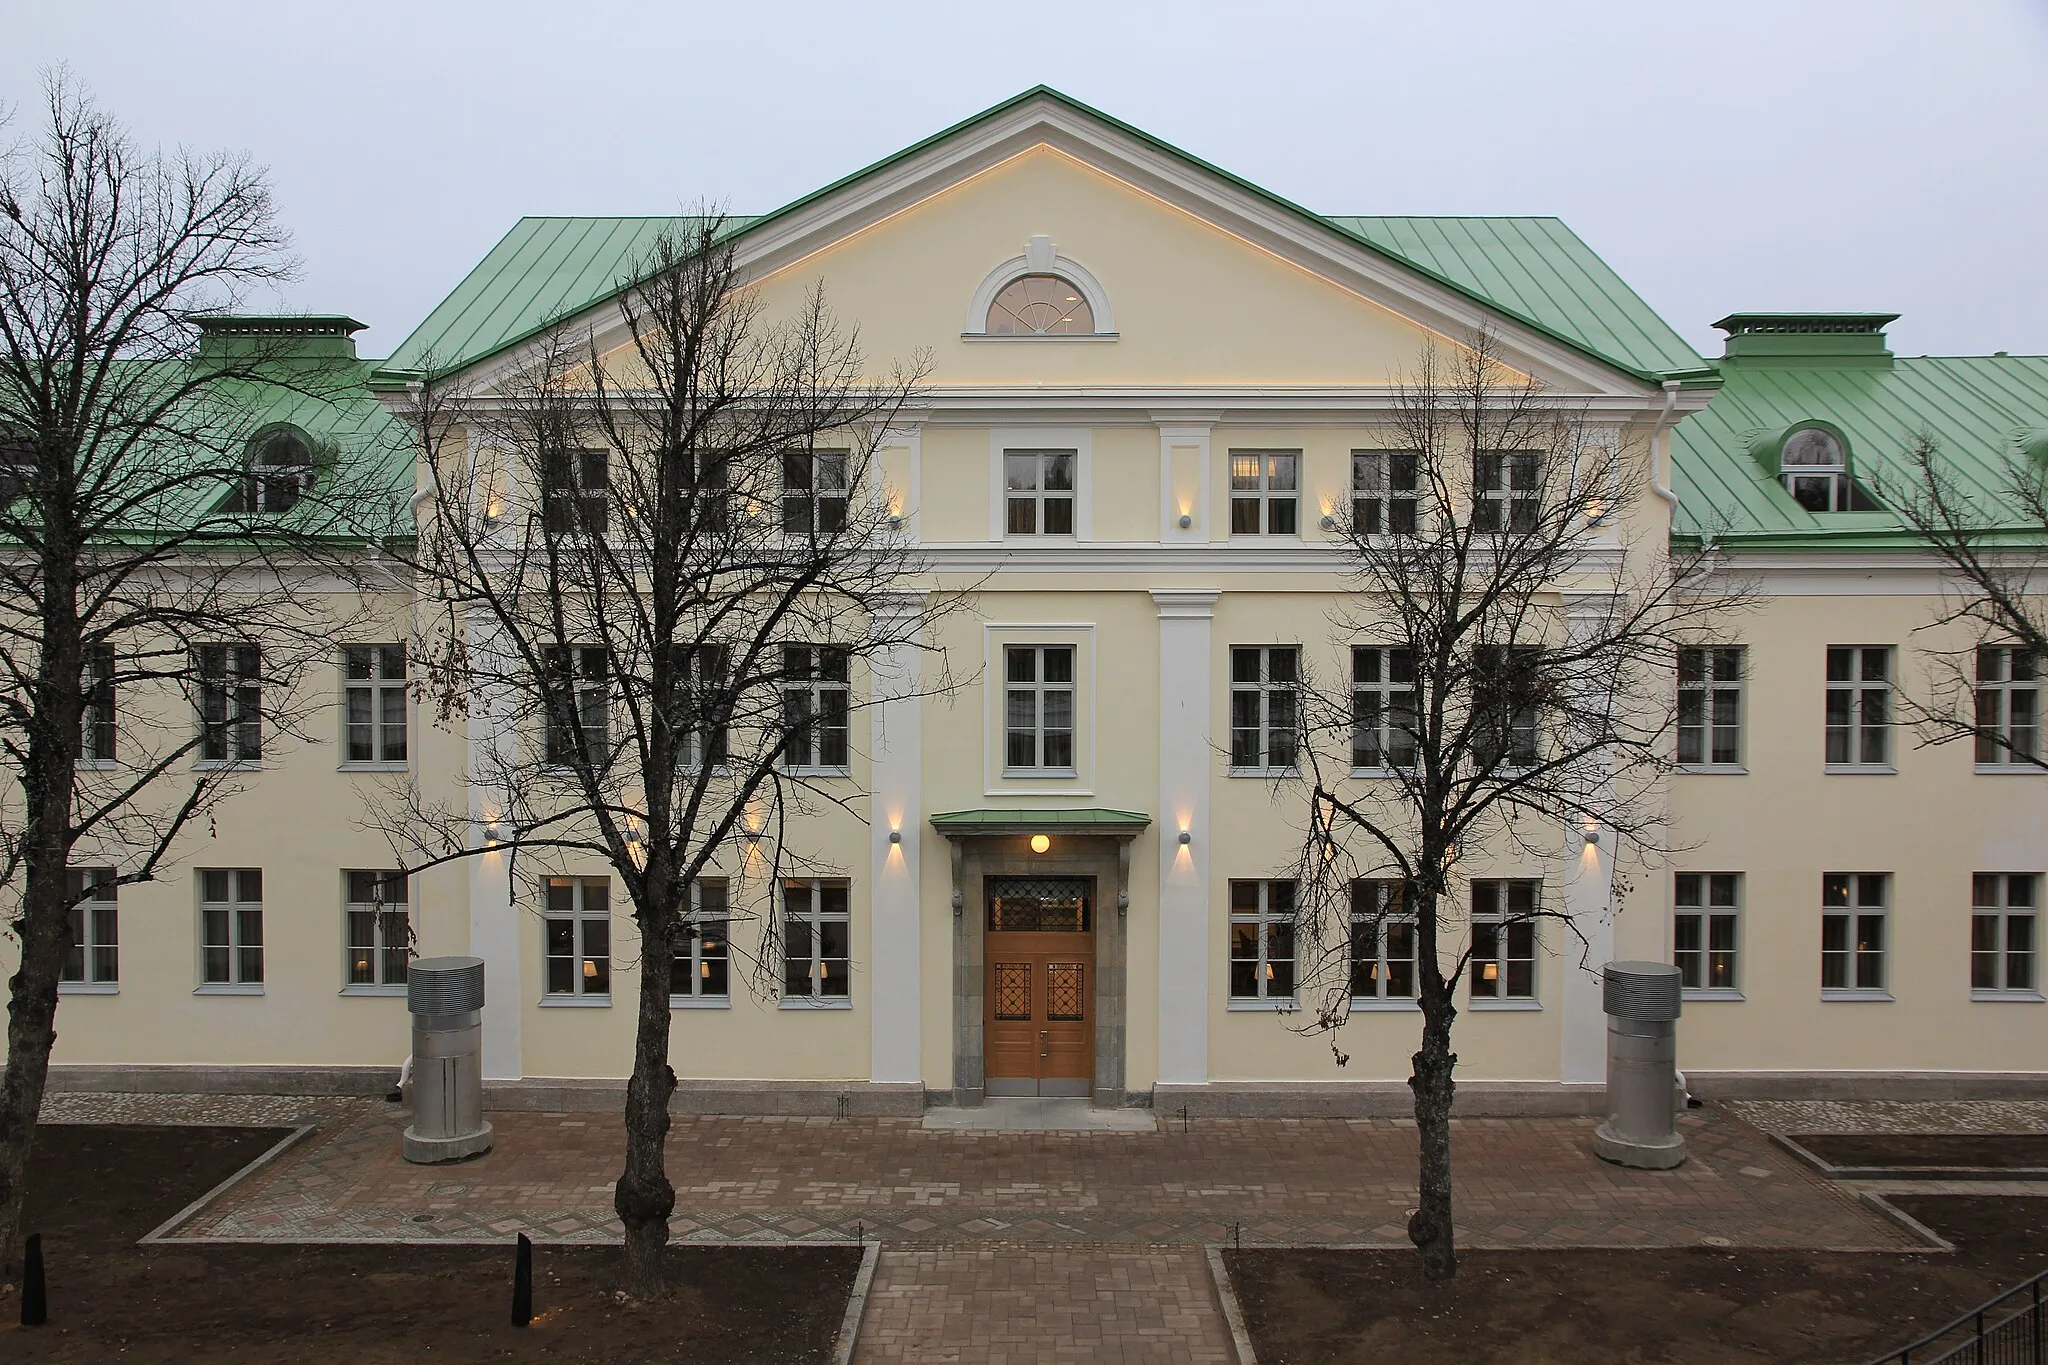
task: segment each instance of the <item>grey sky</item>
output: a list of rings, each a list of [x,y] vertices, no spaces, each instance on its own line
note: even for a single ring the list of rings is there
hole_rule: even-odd
[[[144,140],[246,149],[271,168],[306,271],[283,304],[365,319],[364,353],[387,353],[522,214],[656,214],[705,197],[749,213],[774,207],[1042,81],[1299,202],[1328,213],[1552,213],[1564,218],[1699,349],[1719,354],[1712,320],[1737,309],[1888,310],[1906,315],[1891,334],[1900,353],[2048,352],[2048,0],[1649,3],[1129,4],[742,5],[482,2],[223,3],[0,0],[0,97],[33,118],[38,69],[67,61]]]

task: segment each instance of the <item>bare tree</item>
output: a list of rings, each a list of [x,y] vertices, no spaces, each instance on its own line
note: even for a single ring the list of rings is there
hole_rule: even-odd
[[[350,482],[335,451],[289,466],[249,465],[252,425],[278,404],[320,407],[349,389],[354,367],[304,355],[295,338],[209,320],[292,272],[265,175],[238,156],[140,153],[119,125],[61,72],[48,78],[39,127],[0,149],[0,598],[0,757],[11,780],[0,806],[0,881],[21,890],[10,925],[20,958],[9,984],[6,1070],[0,1078],[0,1260],[12,1257],[24,1195],[23,1179],[54,1042],[58,987],[84,900],[107,892],[75,869],[111,867],[113,885],[149,881],[162,869],[181,833],[208,818],[264,743],[296,732],[310,704],[296,684],[331,619],[311,561],[287,570],[277,552],[337,529],[321,495]]]
[[[1939,637],[1961,632],[1967,643],[1953,648],[1938,637],[1927,651],[1929,685],[1925,696],[1903,695],[1904,714],[1928,745],[1971,742],[1978,762],[2009,762],[2048,769],[2048,749],[2041,744],[2041,718],[2027,686],[2015,691],[1995,684],[2037,680],[2048,661],[2048,605],[2042,597],[2043,543],[2048,540],[2048,444],[2013,448],[2014,457],[1991,495],[1992,514],[1945,465],[1943,451],[1934,435],[1923,433],[1916,439],[1906,477],[1880,482],[1879,495],[1922,539],[1948,571],[1947,603],[1921,630]]]
[[[844,994],[844,945],[815,941],[811,920],[785,919],[778,904],[779,872],[808,863],[791,836],[791,816],[839,807],[858,817],[850,774],[857,715],[905,687],[891,656],[924,648],[939,601],[905,589],[920,564],[908,546],[876,460],[890,422],[918,392],[922,365],[878,379],[868,375],[855,332],[835,324],[819,292],[778,320],[746,284],[719,216],[682,219],[635,266],[603,335],[558,327],[493,392],[461,394],[426,375],[412,390],[411,421],[434,479],[415,564],[439,627],[417,642],[445,712],[467,708],[471,732],[495,735],[469,773],[462,807],[418,795],[386,819],[402,858],[414,869],[483,853],[469,802],[484,802],[517,897],[579,859],[601,861],[622,889],[639,935],[639,998],[625,1118],[626,1157],[613,1202],[625,1228],[625,1288],[636,1297],[658,1296],[674,1194],[663,1155],[676,1076],[670,1066],[672,969],[694,936],[724,936],[743,906],[693,904],[691,887],[707,874],[737,867],[768,905],[751,973],[757,985]]]
[[[1641,515],[1649,477],[1643,461],[1591,431],[1580,409],[1505,366],[1490,333],[1454,349],[1429,348],[1399,389],[1385,452],[1359,454],[1356,502],[1339,519],[1355,589],[1334,622],[1338,642],[1353,655],[1355,677],[1333,684],[1302,677],[1300,758],[1311,807],[1298,863],[1292,927],[1302,995],[1317,1011],[1305,1030],[1335,1030],[1348,1018],[1355,974],[1380,970],[1382,935],[1394,935],[1423,1018],[1409,1081],[1420,1142],[1419,1205],[1407,1228],[1431,1280],[1454,1276],[1450,1115],[1454,1094],[1453,995],[1467,969],[1499,985],[1547,920],[1583,948],[1575,923],[1560,907],[1501,895],[1482,920],[1462,912],[1463,864],[1505,853],[1573,864],[1592,853],[1583,834],[1653,852],[1664,838],[1667,808],[1655,795],[1668,766],[1676,648],[1731,600],[1700,595],[1701,560],[1671,558],[1663,519]]]

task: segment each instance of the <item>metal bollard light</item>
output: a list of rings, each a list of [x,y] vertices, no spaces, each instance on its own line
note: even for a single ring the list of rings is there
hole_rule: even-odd
[[[1609,1118],[1595,1131],[1594,1144],[1598,1157],[1627,1167],[1669,1170],[1686,1160],[1685,1139],[1676,1130],[1674,1097],[1676,1064],[1675,1022],[1681,1012],[1681,977],[1677,967],[1664,963],[1616,961],[1603,968],[1603,1008],[1608,1017],[1606,1106]]]
[[[484,963],[477,957],[453,956],[414,960],[408,971],[408,1007],[413,1017],[412,1123],[403,1134],[402,1154],[409,1163],[432,1164],[461,1160],[488,1151],[492,1145],[492,1126],[482,1118],[481,1059],[481,1012],[484,1002]]]

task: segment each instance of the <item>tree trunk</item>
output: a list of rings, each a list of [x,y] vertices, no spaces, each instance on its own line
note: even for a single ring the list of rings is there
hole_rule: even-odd
[[[1424,977],[1421,1000],[1424,1022],[1421,1046],[1412,1058],[1411,1086],[1419,1141],[1418,1208],[1409,1221],[1408,1236],[1422,1254],[1425,1279],[1435,1282],[1447,1281],[1456,1275],[1457,1263],[1453,1217],[1450,1116],[1454,1091],[1453,1075],[1457,1059],[1450,1048],[1452,1023],[1456,1012],[1450,1002],[1448,987],[1433,970]]]
[[[25,1192],[25,1170],[47,1079],[50,1054],[54,1045],[58,979],[67,942],[67,884],[62,853],[53,861],[42,857],[30,861],[20,921],[21,961],[9,985],[6,1069],[0,1076],[0,1262],[11,1272],[15,1264]]]
[[[671,906],[659,905],[641,917],[642,961],[633,1071],[629,1081],[625,1113],[626,1161],[615,1191],[614,1206],[624,1225],[625,1291],[643,1302],[661,1297],[665,1289],[663,1261],[676,1194],[665,1170],[665,1142],[670,1126],[668,1106],[677,1082],[668,1060],[671,1016],[670,996],[675,915]]]

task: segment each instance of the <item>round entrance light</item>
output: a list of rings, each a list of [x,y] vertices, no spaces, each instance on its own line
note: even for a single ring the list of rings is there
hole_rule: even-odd
[[[1035,854],[1043,854],[1049,851],[1051,841],[1048,835],[1041,833],[1032,835],[1030,839],[1030,847]]]

